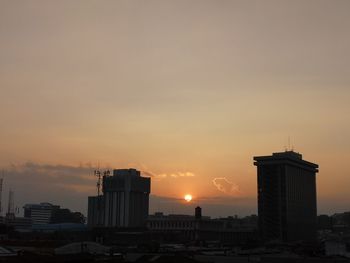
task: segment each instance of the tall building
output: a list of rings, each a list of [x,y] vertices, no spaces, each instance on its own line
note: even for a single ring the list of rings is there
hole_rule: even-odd
[[[261,238],[266,241],[270,240],[291,241],[295,241],[299,240],[310,241],[316,239],[317,217],[316,190],[316,174],[318,171],[318,165],[302,159],[302,155],[293,151],[288,151],[284,152],[274,153],[270,156],[262,156],[254,157],[254,163],[257,167],[258,195],[258,204],[259,230]]]
[[[103,195],[99,196],[89,197],[88,202],[88,225],[91,226],[118,227],[145,227],[149,208],[150,178],[142,177],[137,169],[118,169],[113,171],[113,175],[103,175],[102,188]]]

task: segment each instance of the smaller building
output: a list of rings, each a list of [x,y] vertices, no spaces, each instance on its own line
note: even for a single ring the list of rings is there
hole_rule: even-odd
[[[51,233],[59,231],[74,232],[78,232],[87,231],[87,228],[85,224],[73,223],[61,223],[57,224],[50,224],[34,225],[32,228],[33,231],[45,233]]]
[[[256,239],[257,235],[257,228],[253,225],[236,225],[231,223],[229,218],[210,219],[210,217],[202,216],[201,209],[202,208],[198,207],[195,210],[195,216],[187,215],[165,215],[162,213],[157,213],[149,216],[147,224],[148,229],[156,233],[162,233],[166,236],[173,237],[182,238],[183,241],[206,242],[217,242],[223,244],[241,244],[245,243],[249,240]]]
[[[23,217],[18,217],[12,216],[14,217],[5,217],[5,224],[14,228],[14,230],[18,231],[19,232],[30,232],[32,229],[32,222],[31,218]]]
[[[76,243],[71,243],[61,247],[55,249],[55,254],[58,255],[68,255],[81,254],[86,253],[94,255],[104,255],[110,252],[110,248],[94,242],[74,242]]]
[[[344,241],[336,240],[329,240],[324,242],[325,255],[328,256],[337,256],[350,257],[350,252],[347,251],[346,243]]]
[[[23,207],[24,209],[24,217],[29,218],[31,218],[33,226],[34,225],[42,224],[46,224],[50,223],[53,212],[55,210],[60,208],[61,207],[57,205],[53,205],[49,203],[41,203],[39,204],[27,204]]]

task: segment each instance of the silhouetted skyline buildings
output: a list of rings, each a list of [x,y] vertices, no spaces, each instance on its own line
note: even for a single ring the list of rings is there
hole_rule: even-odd
[[[236,217],[231,216],[224,218],[212,218],[208,216],[203,216],[201,207],[198,206],[194,208],[194,214],[190,215],[176,214],[170,214],[166,215],[161,212],[154,213],[153,215],[149,215],[147,222],[147,228],[155,234],[162,235],[166,239],[170,239],[175,242],[194,242],[198,244],[209,242],[217,242],[221,244],[243,244],[256,239],[257,237],[257,220],[256,216],[250,216],[239,219]]]
[[[258,203],[259,230],[260,236],[264,241],[275,240],[285,241],[308,240],[316,240],[317,222],[316,175],[318,171],[318,165],[302,159],[302,155],[292,151],[274,153],[270,156],[260,156],[254,157],[254,163],[257,167]],[[89,197],[88,208],[88,223],[90,227],[98,226],[103,227],[140,227],[145,226],[147,220],[149,208],[150,178],[141,177],[140,172],[135,169],[114,169],[112,177],[107,173],[103,176],[102,185],[103,195]]]
[[[103,195],[90,197],[88,199],[88,222],[89,226],[120,227],[145,227],[149,211],[149,199],[151,179],[147,177],[142,177],[139,170],[133,169],[115,169],[112,176],[105,174],[102,181],[102,189]]]
[[[266,241],[271,240],[287,241],[306,240],[316,240],[317,205],[316,194],[316,174],[318,171],[318,165],[302,159],[302,155],[293,151],[287,151],[285,152],[274,153],[270,156],[262,156],[254,157],[254,163],[257,167],[258,202],[259,232],[262,239]]]
[[[28,204],[24,205],[23,210],[24,208],[24,217],[31,218],[32,220],[32,224],[35,225],[46,224],[50,223],[54,210],[56,210],[60,208],[61,207],[57,205],[53,205],[50,203],[41,203],[39,204]]]

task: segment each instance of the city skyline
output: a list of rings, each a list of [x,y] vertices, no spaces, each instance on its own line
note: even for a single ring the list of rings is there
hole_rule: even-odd
[[[206,197],[191,196],[192,200],[186,200],[186,195],[173,197],[159,196],[150,193],[150,214],[157,212],[164,212],[167,214],[189,214],[193,213],[193,208],[199,205],[203,206],[208,214],[205,214],[212,217],[241,216],[245,216],[253,214],[257,214],[257,196],[250,198],[243,197],[236,195],[224,197],[220,196]],[[42,176],[56,177],[56,180],[61,180],[60,171],[74,181],[82,179],[88,183],[87,188],[90,188],[91,195],[98,195],[97,186],[98,179],[95,174],[95,169],[99,169],[101,172],[106,171],[112,171],[115,169],[110,167],[102,168],[91,167],[91,163],[84,166],[75,167],[65,166],[39,165],[32,163],[26,163],[27,170],[18,172],[23,175],[38,176],[33,182],[34,183]],[[68,203],[63,202],[68,208],[72,208],[78,211],[82,211],[87,217],[87,206],[82,207],[82,199],[87,198],[85,190],[77,193],[82,194],[78,200],[70,199]],[[141,171],[141,175],[150,178],[156,182],[164,182],[160,179],[168,178],[177,179],[177,178],[186,177],[186,175],[181,173],[166,175],[164,174],[156,175],[146,171]],[[238,190],[229,185],[212,182],[222,192],[227,189],[235,191]],[[317,209],[318,214],[330,214],[338,212],[346,211],[346,209],[340,210],[336,208],[332,211],[325,211],[323,207]],[[2,211],[6,211],[7,207],[6,193],[6,180],[3,192],[2,205]],[[29,196],[24,196],[25,203],[38,201],[40,199],[27,199],[34,195],[29,193]],[[17,176],[15,170],[19,168],[12,165],[12,169],[8,170],[7,173]],[[51,202],[59,204],[59,198],[55,198],[39,202]],[[65,189],[66,193],[74,193],[74,189]],[[227,209],[224,213],[220,212],[221,209]],[[39,174],[31,174],[34,172],[39,172]],[[237,200],[242,203],[237,205]],[[189,177],[194,177],[194,175],[187,175]],[[47,189],[50,193],[53,189]],[[88,170],[90,175],[86,176]],[[13,192],[13,188],[9,188]],[[286,153],[291,152],[286,150]],[[184,192],[189,194],[190,192]]]
[[[51,202],[88,215],[86,197],[96,193],[95,178],[92,171],[98,167],[113,169],[134,168],[152,177],[150,212],[161,211],[168,213],[193,213],[195,205],[200,205],[206,215],[218,216],[257,214],[256,177],[253,156],[283,151],[288,144],[288,136],[295,151],[320,165],[317,181],[318,214],[347,211],[350,198],[348,187],[350,180],[346,164],[350,155],[349,124],[347,117],[350,113],[350,66],[349,1],[310,1],[150,1],[146,3],[135,1],[73,1],[48,2],[44,1],[0,1],[0,94],[3,99],[0,105],[0,168],[5,170],[2,210],[6,211],[8,190],[15,190],[15,204],[20,207],[26,203]],[[193,196],[192,202],[184,202],[185,193]]]

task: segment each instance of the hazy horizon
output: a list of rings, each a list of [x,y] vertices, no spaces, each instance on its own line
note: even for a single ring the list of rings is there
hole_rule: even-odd
[[[6,169],[2,198],[3,212],[7,209],[6,200],[10,186],[15,192],[15,204],[20,207],[25,203],[51,202],[86,214],[88,196],[96,193],[93,169],[99,164],[101,168],[135,168],[152,177],[151,212],[160,211],[167,213],[193,213],[194,205],[201,204],[204,215],[219,216],[256,214],[256,168],[253,164],[253,156],[266,155],[285,150],[290,136],[292,147],[306,160],[320,165],[317,177],[318,214],[349,211],[350,194],[348,190],[350,179],[346,164],[350,156],[350,124],[348,120],[350,113],[350,33],[349,1],[312,0],[282,1],[225,1],[180,1],[161,0],[141,1],[85,1],[0,0],[0,118],[0,169]],[[182,201],[184,194],[193,194],[193,201],[187,204]]]

